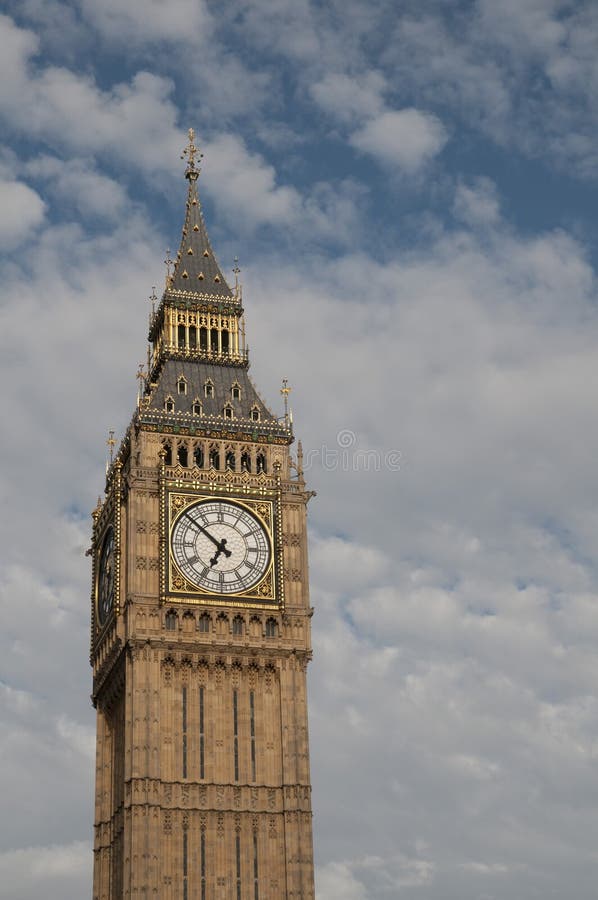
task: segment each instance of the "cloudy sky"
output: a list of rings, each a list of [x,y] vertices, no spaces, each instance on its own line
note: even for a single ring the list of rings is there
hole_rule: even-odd
[[[590,0],[456,0],[4,0],[0,17],[0,372],[3,389],[0,604],[0,897],[5,900],[79,900],[90,895],[94,729],[88,649],[90,515],[103,483],[108,428],[122,436],[135,405],[137,365],[144,360],[149,293],[164,286],[164,252],[178,246],[186,186],[180,154],[192,124],[205,155],[200,185],[211,238],[225,272],[240,258],[254,379],[266,400],[279,409],[281,377],[289,377],[296,432],[303,439],[310,485],[319,495],[310,504],[314,660],[309,674],[318,900],[591,900],[598,876],[598,559],[597,402],[598,5]]]

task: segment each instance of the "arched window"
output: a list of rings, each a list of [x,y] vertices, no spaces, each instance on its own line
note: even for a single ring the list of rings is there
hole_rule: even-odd
[[[166,412],[170,413],[174,411],[175,406],[173,398],[171,396],[167,396],[164,403],[164,408]]]
[[[261,452],[256,455],[256,470],[258,474],[262,472],[267,472],[266,462],[266,458],[265,453]]]
[[[229,419],[229,420],[233,418],[233,407],[227,404],[223,409],[223,415],[225,419]]]
[[[229,331],[225,329],[221,333],[221,346],[223,354],[229,354]]]
[[[193,414],[199,416],[203,415],[202,414],[202,406],[201,402],[197,399],[196,399],[193,404]]]
[[[239,384],[236,381],[231,388],[231,396],[233,400],[237,400],[241,399],[241,389]]]
[[[234,635],[242,635],[244,631],[244,619],[240,616],[235,616],[233,620],[232,627],[232,631]]]
[[[172,465],[172,448],[169,443],[165,443],[163,446],[165,453],[165,465],[170,466]]]
[[[204,454],[203,449],[201,445],[196,445],[193,452],[193,456],[194,464],[199,468],[203,468],[204,464]]]
[[[214,397],[214,386],[212,381],[209,378],[204,385],[204,392],[206,397]]]
[[[203,613],[199,618],[198,623],[198,631],[204,633],[209,633],[210,631],[211,621],[210,617],[207,613]]]
[[[241,456],[241,471],[247,472],[251,472],[251,459],[250,454],[246,451],[244,451]]]
[[[236,466],[235,454],[232,450],[226,451],[225,462],[225,468],[234,471]]]
[[[177,385],[177,389],[179,394],[186,394],[187,390],[187,383],[184,377],[182,375],[178,380]]]
[[[254,405],[251,410],[251,420],[256,422],[260,421],[260,412],[259,408],[255,405]]]
[[[210,449],[209,458],[209,462],[210,466],[217,470],[220,468],[220,457],[218,448],[214,447]]]
[[[185,445],[181,444],[178,448],[177,452],[177,456],[179,464],[184,467],[188,467],[188,450]]]
[[[165,624],[166,630],[172,631],[176,630],[177,624],[177,615],[175,611],[171,610],[166,613],[165,620]]]
[[[196,326],[193,325],[189,327],[189,345],[190,349],[196,349],[197,343],[197,331]]]
[[[278,634],[278,624],[275,618],[268,618],[266,622],[265,632],[267,637],[272,638],[276,637]]]
[[[217,329],[212,328],[210,334],[210,348],[212,352],[216,353],[218,350],[218,333]]]
[[[178,324],[178,349],[184,349],[186,345],[186,328],[184,324]]]

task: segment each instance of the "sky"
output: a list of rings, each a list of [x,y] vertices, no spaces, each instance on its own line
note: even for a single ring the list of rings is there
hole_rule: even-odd
[[[190,125],[203,152],[200,190],[211,241],[226,274],[239,257],[254,382],[271,408],[282,413],[281,378],[289,378],[296,435],[303,443],[309,487],[310,565],[314,658],[308,674],[317,900],[594,900],[598,870],[598,484],[596,480],[598,307],[598,5],[590,0],[138,0],[3,0],[0,15],[0,376],[4,396],[0,480],[0,899],[75,900],[90,896],[95,724],[89,697],[90,513],[103,489],[109,428],[122,437],[135,407],[138,364],[145,360],[149,295],[164,287],[166,250],[178,248],[186,192],[181,155]]]

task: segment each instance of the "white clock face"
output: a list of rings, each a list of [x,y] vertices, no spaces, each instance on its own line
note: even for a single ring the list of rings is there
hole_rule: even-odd
[[[175,520],[171,538],[172,555],[181,574],[190,582],[198,587],[214,593],[231,594],[241,593],[255,586],[263,577],[269,568],[271,556],[270,542],[264,525],[246,508],[230,501],[214,500],[202,500],[187,507]]]

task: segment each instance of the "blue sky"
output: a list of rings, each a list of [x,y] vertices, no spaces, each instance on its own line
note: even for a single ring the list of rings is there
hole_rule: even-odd
[[[88,654],[90,511],[102,489],[108,428],[122,435],[135,405],[137,364],[145,359],[148,295],[163,286],[165,252],[178,246],[186,187],[180,155],[191,125],[204,152],[200,189],[212,242],[225,272],[240,258],[253,377],[267,403],[281,410],[280,379],[289,377],[296,430],[309,457],[312,601],[315,608],[310,703],[318,900],[493,900],[595,897],[598,732],[596,407],[598,130],[598,6],[583,0],[366,2],[143,0],[7,0],[0,15],[0,365],[6,408],[2,433],[0,607],[0,898],[75,900],[90,893],[94,730]]]

